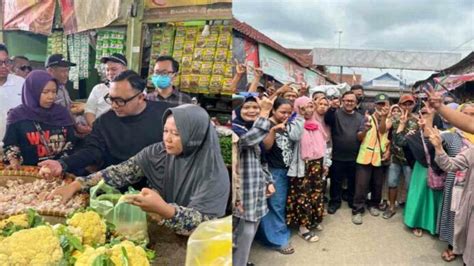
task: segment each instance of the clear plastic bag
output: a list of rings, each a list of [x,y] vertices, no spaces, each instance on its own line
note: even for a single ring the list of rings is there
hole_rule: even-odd
[[[137,243],[143,244],[147,244],[149,241],[148,235],[147,218],[147,214],[141,208],[128,203],[125,201],[125,197],[122,196],[119,200],[117,204],[114,208],[113,224],[115,225],[115,229],[117,233],[127,239]],[[139,192],[131,190],[129,194],[136,194]]]
[[[212,265],[221,266],[228,266],[232,265],[232,215],[224,218],[205,222],[199,225],[191,235],[188,240],[187,247],[186,266]]]

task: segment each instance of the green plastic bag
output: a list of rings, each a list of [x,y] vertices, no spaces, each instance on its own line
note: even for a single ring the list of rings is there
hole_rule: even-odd
[[[90,189],[90,207],[92,208],[108,221],[108,222],[113,223],[113,210],[115,205],[118,201],[122,195],[118,190],[113,187],[108,185],[102,179],[98,184]],[[103,192],[104,193],[99,196],[96,195]]]

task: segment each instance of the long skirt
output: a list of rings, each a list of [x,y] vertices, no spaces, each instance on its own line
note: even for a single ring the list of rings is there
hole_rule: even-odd
[[[315,227],[322,222],[324,210],[323,197],[323,158],[315,160],[307,161],[306,166],[305,176],[300,178],[296,177],[290,177],[290,186],[287,204],[287,224],[299,227],[300,226],[305,226],[309,229],[315,228]]]
[[[441,190],[434,190],[428,187],[427,182],[428,169],[416,162],[413,171],[408,192],[406,204],[404,211],[404,221],[407,226],[411,228],[420,228],[428,231],[434,236],[437,232],[437,219],[441,204],[443,195]]]
[[[257,238],[268,245],[280,248],[284,248],[289,245],[290,231],[287,226],[286,221],[286,206],[288,190],[288,184],[287,169],[271,168],[270,166],[270,171],[273,177],[276,192],[267,200],[268,212],[261,220],[258,232],[257,233]]]

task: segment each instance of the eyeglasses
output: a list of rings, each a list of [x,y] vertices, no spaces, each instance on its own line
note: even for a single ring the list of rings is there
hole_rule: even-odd
[[[124,99],[117,97],[118,98],[112,97],[111,98],[109,94],[106,94],[104,97],[104,99],[107,104],[112,105],[112,103],[115,103],[117,106],[122,107],[126,105],[129,102],[135,98],[139,95],[143,93],[141,91],[133,96],[127,99]]]
[[[17,68],[20,69],[22,71],[26,71],[30,72],[32,71],[32,67],[28,65],[24,65]]]
[[[4,65],[7,66],[11,65],[12,61],[8,59],[7,60],[1,61],[0,62],[0,66]]]

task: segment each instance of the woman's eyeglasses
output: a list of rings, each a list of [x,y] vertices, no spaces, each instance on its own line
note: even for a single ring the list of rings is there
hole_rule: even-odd
[[[2,65],[6,66],[10,66],[12,62],[10,59],[6,59],[8,60],[0,61],[0,66],[4,66]]]
[[[104,98],[105,102],[110,105],[112,105],[112,103],[115,103],[117,106],[122,107],[142,93],[142,91],[127,99],[123,99],[119,97],[110,97],[109,93],[105,95]]]

